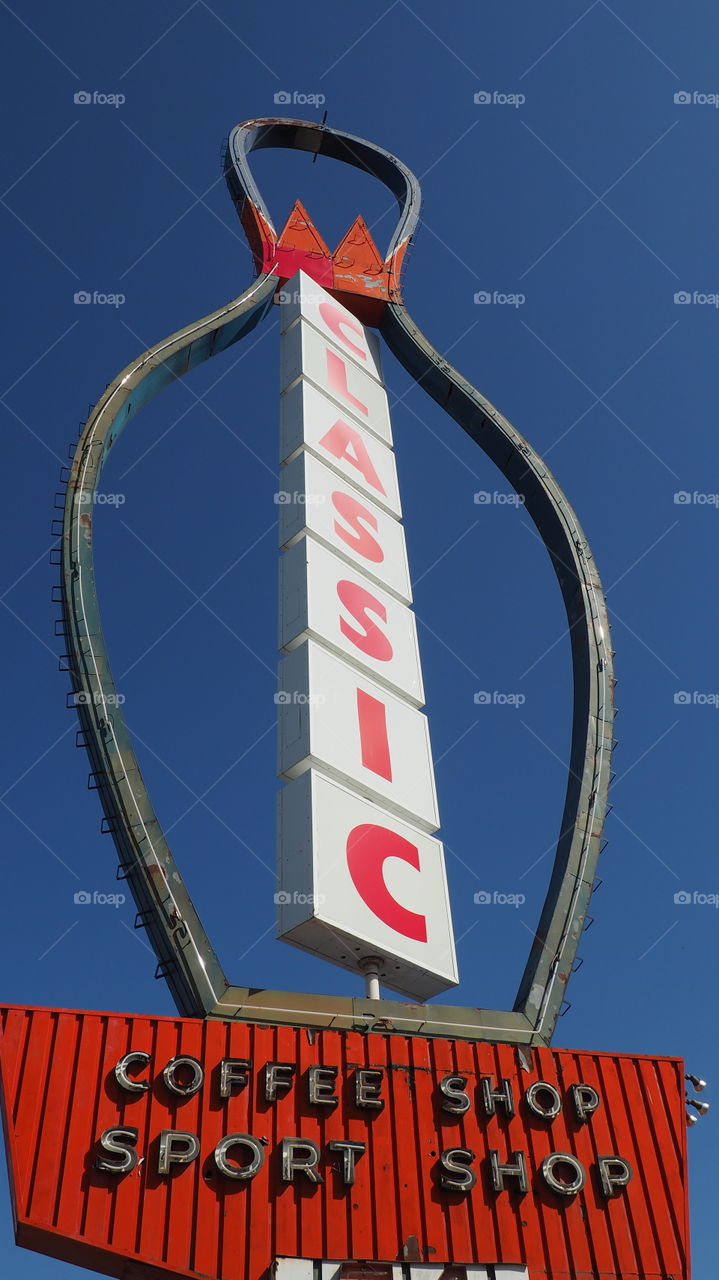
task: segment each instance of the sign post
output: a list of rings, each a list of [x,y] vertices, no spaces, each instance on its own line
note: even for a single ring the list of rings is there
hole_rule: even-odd
[[[289,780],[279,795],[278,936],[355,972],[364,970],[374,993],[380,980],[411,999],[424,1000],[458,982],[442,843],[432,837],[439,823],[428,727],[421,710],[424,695],[403,526],[399,521],[390,420],[376,337],[302,270],[283,287],[281,304],[283,425],[279,499],[281,544],[280,643],[287,655],[280,668],[279,717],[280,773]],[[390,501],[378,474],[392,476],[393,513],[377,505],[367,491]]]

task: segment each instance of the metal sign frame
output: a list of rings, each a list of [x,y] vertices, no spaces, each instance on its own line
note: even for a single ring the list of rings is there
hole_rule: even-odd
[[[315,123],[283,119],[261,119],[239,125],[230,133],[224,161],[228,184],[257,262],[258,277],[238,298],[145,351],[109,384],[85,424],[65,484],[61,556],[63,627],[67,650],[62,665],[71,673],[72,695],[80,720],[79,743],[86,748],[105,815],[103,826],[112,834],[120,861],[119,875],[127,880],[158,959],[157,977],[165,977],[181,1015],[312,1027],[371,1030],[531,1045],[549,1044],[577,953],[595,877],[610,779],[614,683],[608,617],[601,583],[586,539],[565,494],[533,448],[481,393],[448,364],[416,326],[403,304],[399,278],[404,257],[418,220],[421,199],[418,179],[388,151],[353,135]],[[504,1011],[260,990],[230,985],[199,919],[152,806],[117,696],[101,627],[94,574],[92,539],[93,498],[106,456],[131,418],[163,387],[246,336],[268,314],[281,276],[276,231],[247,165],[250,151],[266,147],[290,148],[328,156],[366,171],[384,183],[397,199],[400,215],[384,265],[384,298],[369,298],[381,334],[402,365],[488,455],[522,498],[550,555],[567,612],[573,671],[573,720],[567,791],[550,884],[513,1010]]]

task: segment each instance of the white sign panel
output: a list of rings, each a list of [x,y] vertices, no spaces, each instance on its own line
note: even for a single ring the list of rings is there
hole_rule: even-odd
[[[390,446],[392,439],[386,392],[381,385],[342,350],[326,339],[304,321],[300,320],[282,337],[281,356],[281,392],[288,391],[299,377],[303,376],[335,401],[339,408]]]
[[[377,338],[315,282],[300,273],[282,289],[282,468],[277,499],[280,509],[280,646],[286,655],[279,670],[279,774],[287,780],[279,795],[279,936],[357,973],[370,961],[385,984],[417,1001],[426,999],[458,982],[442,845],[434,836],[439,820],[427,721],[420,711],[424,697],[411,590],[386,395],[382,382]]]
[[[334,651],[351,660],[376,679],[402,694],[416,707],[424,704],[415,618],[411,610],[312,539],[304,538],[282,554],[280,565],[280,649],[290,650],[308,638],[318,640]]]
[[[279,792],[280,889],[278,895],[279,930],[284,939],[355,972],[362,956],[378,956],[382,982],[414,1000],[427,1000],[458,981],[442,847],[440,842],[310,769]]]
[[[346,414],[342,414],[335,403],[302,378],[281,398],[281,441],[280,462],[289,462],[301,449],[305,449],[325,463],[395,517],[401,517],[401,509],[395,460],[392,450]]]
[[[287,287],[283,290],[283,302],[281,312],[281,331],[285,334],[301,317],[326,339],[342,350],[344,354],[381,383],[383,383],[379,340],[373,332],[365,327],[344,307],[302,271],[294,279],[293,288]]]
[[[406,604],[411,602],[411,591],[403,527],[399,522],[337,477],[336,473],[303,451],[281,471],[278,498],[280,506],[280,545],[287,548],[307,533],[360,569],[371,579],[390,591]]]
[[[278,773],[283,777],[293,779],[312,766],[431,833],[437,830],[439,823],[427,717],[360,673],[358,669],[328,652],[324,647],[309,640],[284,657],[279,668],[279,746]]]

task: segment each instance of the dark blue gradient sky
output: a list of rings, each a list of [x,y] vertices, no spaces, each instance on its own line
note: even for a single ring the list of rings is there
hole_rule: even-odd
[[[247,7],[226,0],[36,3],[21,10],[0,0],[0,29],[6,54],[2,196],[6,330],[1,400],[5,443],[3,606],[5,757],[0,814],[5,854],[2,995],[7,1002],[172,1013],[131,908],[76,905],[78,890],[116,891],[114,859],[65,701],[50,599],[53,496],[69,442],[106,383],[139,351],[243,291],[251,277],[251,259],[219,171],[221,141],[236,121],[274,113],[321,118],[387,146],[422,178],[424,216],[404,280],[407,305],[438,348],[520,428],[551,466],[583,522],[608,594],[619,679],[616,772],[600,888],[556,1043],[568,1047],[685,1055],[689,1069],[710,1076],[716,1055],[717,909],[700,898],[719,891],[716,850],[718,457],[716,204],[719,110],[703,97],[719,92],[717,11],[706,3],[492,3],[293,4]],[[351,993],[353,977],[274,941],[274,861],[278,333],[275,315],[247,341],[169,389],[136,420],[107,464],[102,489],[122,498],[97,510],[98,586],[110,655],[154,803],[230,978],[251,985]],[[474,494],[507,491],[491,465],[387,355],[385,359],[416,604],[462,978],[458,1001],[497,1007],[512,1002],[542,902],[562,807],[569,734],[569,655],[560,592],[527,516],[503,502],[475,503]],[[264,152],[254,168],[278,225],[299,195],[332,246],[361,211],[384,248],[395,216],[382,187],[331,162]],[[717,1173],[709,1117],[690,1134],[695,1280],[715,1280]],[[5,1176],[0,1211],[0,1275],[27,1280],[81,1275],[72,1268],[13,1249]],[[525,895],[521,907],[474,905],[480,889]],[[477,690],[523,694],[522,707],[474,704]],[[78,291],[125,295],[122,305],[74,303]],[[521,305],[474,303],[478,292],[522,295]],[[525,96],[522,104],[474,102],[482,92]],[[122,104],[74,102],[75,94],[125,95]],[[276,93],[327,99],[276,106]]]

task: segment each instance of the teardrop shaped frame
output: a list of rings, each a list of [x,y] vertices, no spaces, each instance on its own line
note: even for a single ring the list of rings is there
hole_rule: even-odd
[[[272,118],[245,122],[230,133],[224,159],[227,182],[258,265],[258,277],[240,297],[147,350],[110,383],[87,420],[72,461],[64,504],[61,589],[67,666],[80,722],[77,742],[86,748],[104,812],[103,828],[112,834],[119,857],[118,877],[126,879],[139,910],[135,925],[145,927],[159,962],[155,975],[166,979],[180,1015],[279,1024],[509,1042],[530,1046],[550,1043],[576,957],[598,863],[610,779],[614,680],[606,603],[589,546],[567,497],[533,448],[496,408],[444,360],[411,319],[402,299],[399,272],[418,219],[421,199],[417,177],[386,150],[353,135],[311,122]],[[573,722],[565,804],[549,887],[514,1007],[511,1011],[286,992],[231,986],[204,930],[153,809],[116,693],[100,621],[93,563],[92,512],[103,463],[130,419],[163,387],[246,336],[269,312],[278,282],[273,254],[278,235],[249,169],[248,154],[259,147],[291,148],[327,156],[360,168],[383,182],[397,199],[400,215],[387,254],[389,297],[379,329],[392,352],[421,386],[488,455],[523,500],[554,566],[567,614],[573,669]]]

